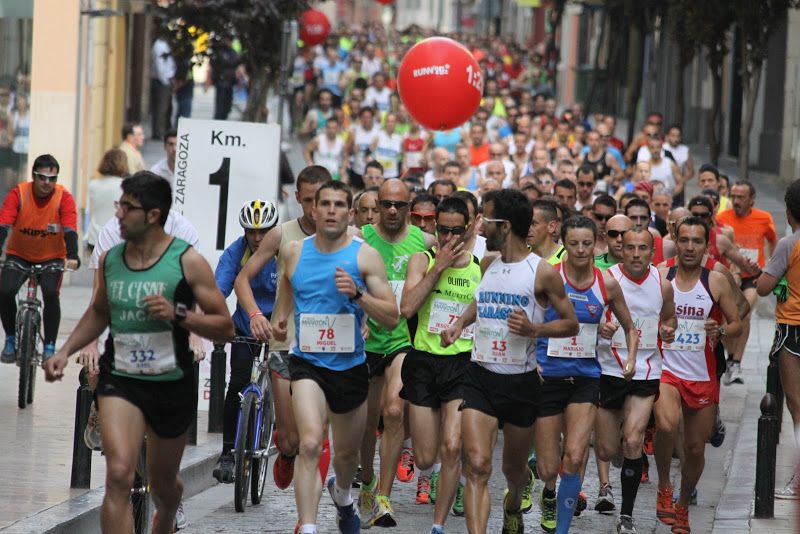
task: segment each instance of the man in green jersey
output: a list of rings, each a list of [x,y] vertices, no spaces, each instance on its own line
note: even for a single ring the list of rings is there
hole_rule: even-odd
[[[614,265],[623,261],[623,237],[626,232],[633,229],[633,222],[625,215],[618,214],[610,218],[606,223],[606,240],[608,248],[607,252],[599,255],[595,256],[595,264],[600,270],[604,271]]]
[[[365,348],[370,377],[367,423],[361,446],[362,483],[359,503],[362,525],[397,526],[389,499],[403,443],[405,401],[399,397],[402,386],[401,373],[404,358],[411,345],[406,319],[401,318],[396,328],[387,329],[370,318],[368,322],[369,334],[365,342]],[[399,304],[405,281],[407,264],[412,255],[425,250],[434,244],[434,237],[421,231],[418,227],[408,224],[410,193],[407,185],[399,179],[389,179],[380,187],[378,197],[380,217],[378,225],[366,225],[361,229],[365,242],[377,250],[384,261],[389,282]],[[384,427],[380,447],[380,474],[377,481],[372,467],[376,441],[376,431],[382,408]]]
[[[431,534],[443,534],[445,521],[456,494],[461,464],[461,418],[459,408],[462,399],[461,384],[465,369],[470,360],[472,345],[472,331],[465,332],[451,345],[446,348],[442,347],[440,334],[457,320],[472,301],[481,277],[480,263],[467,246],[469,239],[468,227],[469,215],[467,207],[460,198],[447,198],[437,206],[437,247],[414,255],[409,262],[406,281],[400,307],[401,314],[408,319],[418,314],[418,325],[414,341],[414,349],[405,358],[402,369],[403,387],[400,395],[410,403],[409,412],[416,467],[423,472],[431,468],[439,453],[442,462]]]
[[[161,534],[172,531],[174,517],[184,488],[178,473],[187,435],[196,404],[192,366],[194,359],[188,343],[189,332],[222,343],[232,338],[235,328],[207,261],[187,243],[164,232],[164,227],[171,204],[171,187],[166,180],[145,170],[123,181],[121,198],[116,207],[123,242],[110,250],[100,259],[92,302],[66,343],[44,366],[48,381],[61,380],[69,356],[100,335],[107,326],[111,330],[100,364],[100,380],[96,391],[106,465],[106,490],[101,512],[102,532],[129,532],[133,530],[130,493],[143,439],[147,435],[149,483],[157,514],[153,521],[153,532]],[[195,303],[199,304],[202,314],[192,311]]]

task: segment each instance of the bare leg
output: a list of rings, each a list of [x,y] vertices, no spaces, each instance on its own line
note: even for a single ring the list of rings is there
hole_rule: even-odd
[[[487,527],[490,510],[490,500],[488,484],[492,469],[492,453],[497,441],[498,420],[482,412],[472,409],[465,409],[462,413],[462,431],[464,447],[467,463],[467,482],[464,495],[467,529],[470,534],[485,534]]]
[[[391,364],[385,369],[385,384],[383,390],[383,410],[384,430],[380,445],[380,473],[378,489],[378,494],[390,497],[396,473],[397,464],[401,453],[405,430],[403,422],[406,402],[399,395],[402,386],[401,371],[405,353],[401,353],[395,357]]]

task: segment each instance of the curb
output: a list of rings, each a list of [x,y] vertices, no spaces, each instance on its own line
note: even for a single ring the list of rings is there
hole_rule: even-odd
[[[0,532],[11,534],[33,533],[40,534],[63,534],[79,532],[83,534],[100,533],[99,513],[104,493],[104,485],[16,522],[3,529]],[[211,475],[219,454],[220,446],[217,439],[199,446],[187,448],[183,457],[180,473],[184,483],[184,500],[204,491],[217,483]]]

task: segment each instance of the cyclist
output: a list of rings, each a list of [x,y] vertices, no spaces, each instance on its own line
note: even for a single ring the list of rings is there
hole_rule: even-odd
[[[117,213],[124,242],[111,249],[101,258],[92,302],[65,344],[44,365],[47,381],[62,380],[69,355],[100,335],[104,328],[109,327],[111,332],[100,366],[100,382],[96,390],[107,466],[105,495],[101,511],[102,532],[130,532],[133,528],[130,507],[130,493],[143,439],[147,435],[148,475],[156,511],[152,532],[164,533],[171,529],[183,489],[178,469],[196,404],[191,355],[188,342],[189,331],[222,343],[233,336],[234,328],[222,295],[217,288],[210,268],[202,256],[187,243],[163,232],[171,202],[171,189],[168,181],[148,171],[142,171],[123,181]],[[203,313],[191,311],[196,301]]]
[[[0,250],[7,238],[6,258],[26,266],[36,264],[62,264],[68,269],[77,269],[80,264],[78,253],[77,216],[74,198],[62,185],[57,183],[60,168],[56,159],[51,154],[37,156],[32,166],[32,181],[19,184],[9,191],[0,210]],[[6,336],[5,345],[0,358],[3,363],[14,363],[16,359],[16,295],[26,278],[25,273],[9,266],[2,269],[0,280],[0,317]],[[43,361],[53,356],[61,317],[59,290],[63,272],[44,272],[37,277],[44,302],[43,316],[44,336]]]
[[[245,234],[239,238],[222,253],[214,275],[218,286],[225,297],[229,296],[232,291],[235,278],[249,259],[258,248],[268,231],[278,224],[278,211],[272,202],[255,199],[245,203],[239,213],[239,223]],[[239,405],[239,393],[249,382],[253,359],[258,351],[258,346],[246,343],[232,343],[230,359],[231,372],[226,395],[223,416],[223,435],[222,452],[217,466],[212,475],[221,483],[233,483],[234,461],[232,450],[234,446]],[[266,317],[270,317],[275,300],[277,276],[277,260],[273,257],[249,284],[260,311]],[[249,322],[249,318],[243,308],[238,303],[233,318],[237,336],[252,337]]]

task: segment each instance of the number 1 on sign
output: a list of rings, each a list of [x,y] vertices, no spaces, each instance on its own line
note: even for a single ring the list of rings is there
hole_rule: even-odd
[[[220,168],[209,176],[209,185],[220,185],[220,191],[216,245],[217,250],[225,250],[225,241],[229,185],[230,163],[230,157],[224,157]]]

